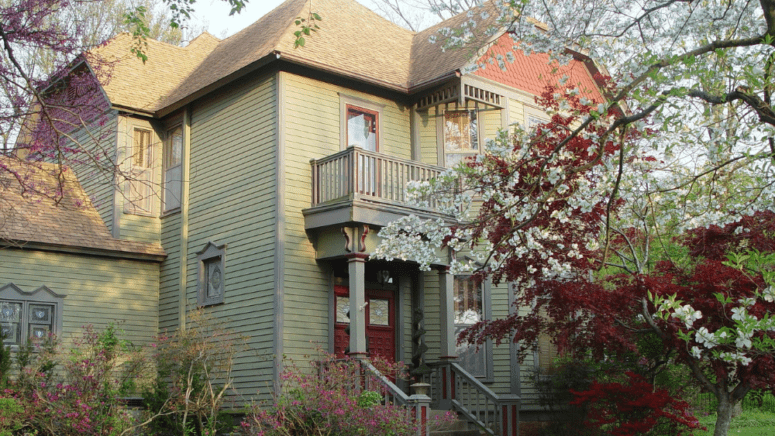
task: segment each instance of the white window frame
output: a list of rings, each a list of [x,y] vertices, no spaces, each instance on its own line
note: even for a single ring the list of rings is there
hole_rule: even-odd
[[[493,348],[491,340],[488,339],[484,344],[480,345],[479,351],[475,352],[475,355],[481,356],[485,370],[483,374],[475,374],[466,367],[462,361],[458,363],[471,374],[481,381],[487,383],[494,381],[493,354]],[[481,290],[482,314],[482,320],[491,320],[491,283],[487,280],[479,285]],[[455,338],[464,329],[472,324],[459,324],[455,323]],[[454,278],[455,282],[471,279],[469,275],[456,275]],[[468,347],[475,348],[475,345],[468,345]],[[463,345],[458,345],[459,350]],[[453,303],[453,311],[454,309],[454,301]],[[453,299],[455,297],[453,292]]]
[[[524,108],[524,125],[526,130],[531,130],[538,124],[542,124],[547,123],[550,119],[549,115],[536,107],[526,105]]]
[[[124,212],[130,214],[148,216],[153,216],[154,212],[154,180],[156,151],[154,144],[154,130],[149,126],[131,126],[131,138],[127,146],[128,154],[129,175],[131,179],[126,181],[125,188],[125,193]],[[135,166],[135,139],[138,132],[148,133],[147,155],[144,157],[147,162],[147,166]]]
[[[0,288],[0,302],[21,304],[20,327],[20,338],[19,343],[7,343],[3,340],[3,346],[10,346],[14,349],[27,344],[30,339],[30,325],[35,324],[29,319],[30,313],[30,306],[36,305],[47,306],[52,308],[50,315],[53,319],[48,324],[50,333],[57,335],[61,335],[62,331],[62,316],[64,305],[65,294],[57,294],[48,288],[43,286],[31,292],[24,291],[12,283],[10,283]]]
[[[210,306],[223,304],[225,300],[226,282],[225,266],[226,244],[217,244],[211,241],[206,244],[204,248],[197,253],[198,269],[198,280],[197,299],[198,307]],[[218,293],[214,295],[209,294],[212,284],[212,277],[210,277],[210,272],[213,267],[220,272],[220,288]]]

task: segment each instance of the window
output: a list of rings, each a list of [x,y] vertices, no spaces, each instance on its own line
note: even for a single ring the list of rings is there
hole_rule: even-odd
[[[25,344],[29,341],[41,341],[53,333],[58,335],[61,331],[62,321],[61,317],[64,295],[56,294],[44,286],[33,292],[26,292],[12,284],[0,288],[0,328],[3,339],[3,345],[19,346]]]
[[[477,111],[473,110],[454,110],[444,112],[444,163],[447,168],[452,167],[456,165],[466,157],[472,157],[479,153],[479,145]]]
[[[553,341],[552,336],[545,332],[543,332],[538,335],[534,357],[534,366],[539,376],[551,376],[556,369],[554,365],[556,359],[560,357],[557,346]],[[548,320],[551,320],[543,308],[541,311],[541,317]]]
[[[218,245],[210,241],[198,254],[199,272],[198,295],[198,306],[208,306],[224,303],[225,281],[225,250],[226,244]]]
[[[179,126],[168,131],[164,146],[164,169],[163,192],[163,211],[168,212],[179,208],[181,203],[182,179],[183,128]]]
[[[383,116],[383,105],[351,95],[340,93],[340,133],[341,149],[344,150],[352,146],[358,147],[364,150],[378,152],[382,149],[380,124]]]
[[[152,208],[153,186],[152,188],[153,176],[152,172],[153,164],[153,147],[151,141],[151,131],[146,129],[134,128],[133,133],[130,162],[131,168],[128,177],[126,198],[128,203],[125,208],[125,212],[129,213],[144,214],[152,214]]]
[[[535,367],[538,371],[540,375],[552,375],[554,368],[554,362],[559,356],[557,345],[553,343],[550,335],[542,332],[538,337],[535,355]]]
[[[525,118],[525,124],[528,130],[532,130],[538,125],[547,123],[549,119],[548,115],[540,109],[530,106],[524,106]]]
[[[488,319],[488,297],[485,284],[478,284],[468,276],[455,276],[454,283],[454,321],[456,338],[459,333],[477,322]],[[456,353],[458,357],[459,364],[472,375],[479,378],[492,379],[492,367],[490,351],[491,345],[487,343],[479,347],[478,352],[476,345],[468,344],[461,344],[457,345]]]
[[[379,112],[348,104],[346,107],[347,132],[346,147],[355,146],[370,151],[379,151],[379,130],[378,126],[379,120]]]

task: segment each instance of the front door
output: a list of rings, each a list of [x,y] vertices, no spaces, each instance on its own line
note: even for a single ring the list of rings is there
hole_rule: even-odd
[[[366,317],[366,337],[367,351],[370,356],[379,356],[389,361],[395,361],[396,348],[395,335],[395,297],[393,291],[367,289],[365,293],[366,309],[364,310]],[[335,286],[335,303],[336,311],[335,334],[335,353],[338,358],[344,357],[349,346],[349,288],[345,286]]]

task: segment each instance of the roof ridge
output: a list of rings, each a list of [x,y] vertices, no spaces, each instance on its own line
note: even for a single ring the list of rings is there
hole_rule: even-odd
[[[290,3],[298,2],[300,0],[285,0],[267,13],[261,16],[260,18],[236,33],[220,41],[225,42],[235,39],[239,36],[245,36],[242,34],[248,33],[254,27],[258,26],[259,23],[266,24],[261,22],[269,21],[272,17],[273,13],[282,10],[283,7]],[[303,4],[299,8],[299,13],[307,4],[311,3],[311,0],[303,0]],[[293,21],[287,26],[290,27]]]

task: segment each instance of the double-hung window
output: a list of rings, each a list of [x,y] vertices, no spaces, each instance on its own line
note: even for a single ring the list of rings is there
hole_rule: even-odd
[[[468,276],[455,276],[454,283],[454,322],[456,338],[462,331],[475,324],[488,318],[489,306],[485,283],[477,283]],[[463,343],[456,346],[456,352],[459,364],[472,375],[479,378],[492,379],[492,365],[489,354],[491,344],[487,343],[478,347],[471,344]]]
[[[131,169],[128,175],[128,191],[126,196],[128,203],[125,211],[129,213],[152,214],[153,185],[153,161],[154,157],[153,148],[151,140],[151,131],[147,129],[135,128],[133,132],[130,163]]]
[[[164,145],[164,157],[163,161],[164,165],[163,182],[163,212],[169,212],[179,208],[181,204],[182,180],[183,133],[182,127],[178,126],[168,130]]]
[[[47,338],[52,333],[56,334],[60,332],[62,323],[61,319],[62,303],[64,296],[56,294],[44,287],[30,293],[23,291],[14,285],[10,284],[0,288],[0,329],[2,333],[3,345],[11,345],[18,346],[23,345],[30,341],[41,341]]]
[[[453,167],[466,158],[474,157],[480,152],[479,139],[478,116],[476,110],[452,110],[444,112],[444,165],[449,168]]]

